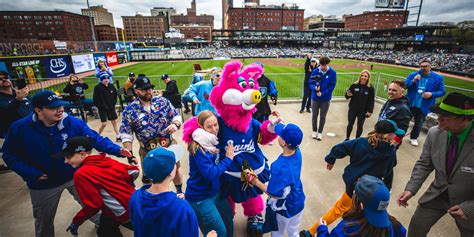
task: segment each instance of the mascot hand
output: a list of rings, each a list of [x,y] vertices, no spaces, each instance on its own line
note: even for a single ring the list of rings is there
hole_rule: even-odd
[[[215,135],[205,131],[205,130],[201,128],[197,128],[192,134],[192,136],[193,140],[200,144],[203,148],[209,151],[211,151],[215,149],[215,147],[218,143],[218,139]]]

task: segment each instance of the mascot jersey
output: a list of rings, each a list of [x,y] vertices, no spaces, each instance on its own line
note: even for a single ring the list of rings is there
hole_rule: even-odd
[[[261,123],[252,118],[248,131],[244,133],[235,131],[225,124],[222,118],[218,117],[219,125],[220,129],[218,134],[219,142],[220,157],[225,158],[225,148],[231,143],[234,145],[235,153],[234,159],[229,169],[221,176],[222,182],[222,195],[226,196],[230,195],[235,202],[241,203],[262,193],[262,191],[256,188],[249,187],[244,191],[242,191],[242,183],[240,179],[243,161],[247,160],[250,165],[258,175],[259,180],[264,183],[268,181],[270,172],[267,164],[267,160],[263,154],[258,144],[260,137],[260,129]]]

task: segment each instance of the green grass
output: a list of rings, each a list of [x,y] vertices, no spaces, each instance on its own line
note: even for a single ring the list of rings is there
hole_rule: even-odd
[[[199,60],[197,61],[157,62],[144,62],[121,68],[114,69],[114,80],[123,86],[129,72],[133,72],[137,75],[141,73],[146,74],[156,86],[156,89],[164,89],[164,85],[160,79],[162,74],[166,73],[170,75],[172,79],[176,80],[181,94],[187,88],[192,79],[193,70],[191,66],[195,63],[199,63],[205,69],[216,67],[223,67],[228,60]],[[281,59],[291,62],[293,66],[277,66],[265,64],[265,75],[276,82],[280,98],[300,98],[301,94],[304,74],[303,67],[305,59]],[[404,78],[417,69],[409,69],[383,64],[353,60],[339,59],[334,59],[330,64],[339,66],[343,64],[350,65],[359,64],[374,65],[372,72],[372,84],[376,87],[378,97],[386,98],[386,93],[384,90],[384,82],[394,80],[399,78],[382,74],[387,74]],[[343,96],[346,89],[358,78],[358,74],[363,69],[357,68],[347,69],[337,68],[338,80],[333,96]],[[444,79],[446,85],[471,90],[471,92],[462,92],[474,97],[474,82],[467,81],[445,76]],[[87,78],[86,81],[90,85],[90,89],[86,92],[88,97],[92,97],[92,91],[97,79],[93,78]],[[246,59],[242,62],[246,65],[259,60],[260,59]],[[61,90],[65,85],[56,85],[57,90]],[[447,89],[448,93],[454,91],[453,89]]]

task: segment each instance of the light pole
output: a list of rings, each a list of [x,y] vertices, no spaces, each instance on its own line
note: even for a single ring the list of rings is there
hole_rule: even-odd
[[[88,13],[91,26],[92,34],[92,38],[94,43],[94,47],[96,52],[98,51],[96,38],[95,34],[94,25],[92,19],[92,12],[90,8],[89,1],[90,0],[86,0],[87,4]]]

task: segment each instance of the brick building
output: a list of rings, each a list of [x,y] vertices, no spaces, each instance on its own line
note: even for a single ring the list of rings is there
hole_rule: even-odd
[[[93,17],[94,25],[108,25],[112,27],[114,27],[113,16],[113,14],[109,12],[108,11],[107,9],[102,6],[104,5],[100,5],[96,6],[91,6],[90,8],[82,9],[81,8],[82,15]]]
[[[191,40],[192,39],[199,39],[204,40],[210,42],[212,39],[212,28],[211,26],[199,25],[176,25],[170,27],[179,30],[179,32],[185,35],[185,39]]]
[[[299,9],[296,4],[288,5],[284,4],[281,6],[262,6],[238,8],[229,8],[227,12],[227,28],[233,30],[304,30],[304,9]]]
[[[174,15],[170,16],[171,25],[205,25],[210,26],[214,29],[214,17],[215,16],[203,14],[205,15],[197,15],[196,5],[196,1],[192,0],[191,4],[191,8],[187,8],[187,13],[185,16],[184,14]]]
[[[78,14],[62,11],[0,11],[0,39],[11,39],[34,40],[53,40],[76,41],[92,41],[92,31],[89,17]]]
[[[94,27],[96,32],[96,40],[99,41],[122,41],[122,28],[118,28],[112,27],[108,25],[98,25]]]
[[[125,34],[125,38],[127,41],[132,40],[150,39],[163,38],[165,32],[168,28],[168,23],[163,15],[155,16],[145,16],[138,14],[134,16],[122,16],[123,23]]]
[[[344,26],[344,30],[367,30],[384,29],[401,28],[405,23],[408,15],[408,11],[403,10],[395,11],[391,11],[387,10],[385,11],[365,12],[361,14],[357,15],[343,15],[345,25]]]

